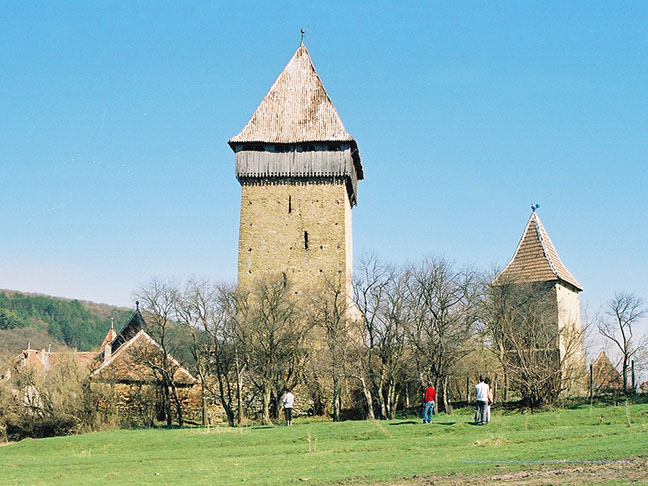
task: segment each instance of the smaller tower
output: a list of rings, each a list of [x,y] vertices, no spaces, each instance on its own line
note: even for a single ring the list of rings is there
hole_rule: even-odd
[[[568,336],[580,335],[581,326],[579,294],[583,289],[581,285],[571,274],[562,262],[536,211],[539,205],[533,204],[532,213],[513,257],[506,267],[497,275],[492,284],[496,285],[513,284],[538,284],[537,292],[546,292],[554,305],[554,321],[560,340],[556,345],[560,352],[563,379],[580,374],[584,369],[584,356],[579,336],[577,349],[574,350],[574,343],[570,342],[569,356],[566,358]],[[580,384],[565,383],[568,388],[580,387]]]

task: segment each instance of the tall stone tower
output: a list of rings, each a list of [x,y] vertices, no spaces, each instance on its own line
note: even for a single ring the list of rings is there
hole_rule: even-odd
[[[536,284],[534,288],[539,292],[545,292],[552,303],[554,309],[552,314],[558,340],[554,345],[560,353],[563,378],[580,375],[584,368],[584,356],[580,339],[581,324],[579,294],[583,290],[581,285],[571,274],[563,264],[538,215],[534,209],[513,257],[506,267],[498,274],[493,283],[498,284],[515,283]],[[568,388],[580,388],[580,383],[568,384]],[[579,337],[569,342],[574,336]]]
[[[238,263],[238,286],[250,289],[256,279],[271,275],[282,279],[299,293],[311,288],[325,277],[344,278],[349,290],[352,278],[352,232],[351,209],[357,202],[357,181],[363,178],[363,170],[356,142],[346,130],[315,69],[303,41],[241,132],[228,142],[236,156],[236,176],[242,187]]]

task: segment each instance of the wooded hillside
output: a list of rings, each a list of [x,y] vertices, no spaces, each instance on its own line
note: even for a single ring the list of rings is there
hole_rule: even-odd
[[[27,294],[3,289],[0,293],[0,353],[11,353],[18,352],[26,347],[29,341],[34,348],[40,347],[44,348],[51,344],[53,351],[68,347],[83,351],[96,349],[101,343],[110,325],[110,316],[115,318],[115,327],[119,328],[128,318],[132,311],[108,305],[33,294]]]

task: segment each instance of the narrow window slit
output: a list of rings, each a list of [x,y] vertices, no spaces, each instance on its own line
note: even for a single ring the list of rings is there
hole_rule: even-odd
[[[310,249],[309,248],[309,239],[308,232],[306,231],[304,231],[304,245],[306,250]]]

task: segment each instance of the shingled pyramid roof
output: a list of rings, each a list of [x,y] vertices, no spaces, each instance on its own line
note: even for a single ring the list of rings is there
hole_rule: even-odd
[[[316,71],[306,47],[301,44],[241,132],[228,142],[232,147],[235,143],[250,142],[281,143],[289,144],[318,141],[351,142],[355,147],[355,141],[345,128]]]
[[[556,280],[563,281],[575,287],[578,291],[582,291],[582,286],[569,272],[563,264],[536,212],[533,212],[526,227],[521,240],[511,261],[497,276],[494,281],[495,285],[504,281],[519,282],[542,282]]]

